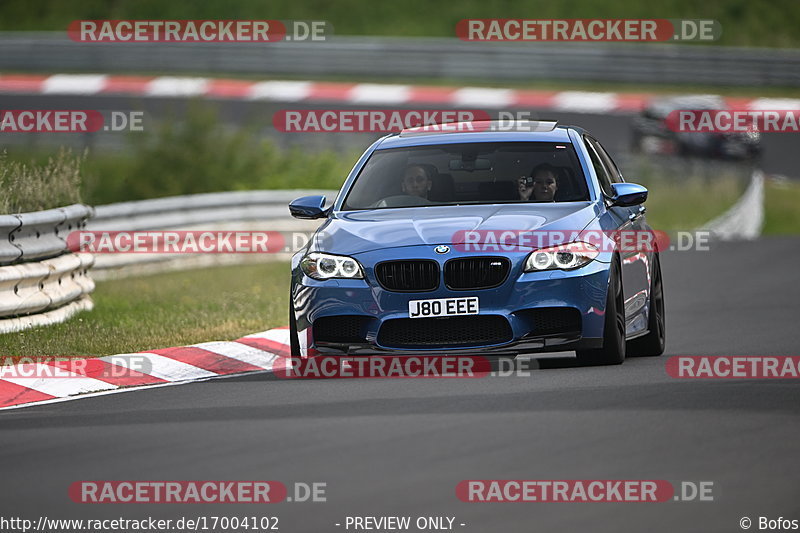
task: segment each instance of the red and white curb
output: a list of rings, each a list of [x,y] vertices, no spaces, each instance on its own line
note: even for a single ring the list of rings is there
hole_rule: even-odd
[[[0,93],[56,95],[125,95],[141,97],[201,97],[253,101],[270,101],[292,103],[334,103],[369,106],[413,105],[455,108],[502,109],[529,108],[568,112],[601,113],[630,113],[639,111],[657,94],[578,91],[552,91],[472,87],[419,86],[413,85],[303,81],[262,81],[192,77],[163,76],[153,77],[88,74],[67,74],[39,75],[9,74],[0,76]],[[734,109],[800,109],[800,99],[772,98],[744,98],[730,97],[725,100]]]
[[[16,367],[0,367],[0,410],[65,401],[96,395],[135,390],[145,387],[200,381],[231,375],[258,372],[270,372],[289,356],[289,329],[278,328],[246,336],[231,342],[209,342],[188,346],[160,349],[132,354],[122,354],[92,359],[85,372],[79,374],[72,371],[82,366],[73,364],[65,366],[57,362],[21,364]],[[34,368],[41,365],[58,366],[58,377],[52,377],[52,369]]]

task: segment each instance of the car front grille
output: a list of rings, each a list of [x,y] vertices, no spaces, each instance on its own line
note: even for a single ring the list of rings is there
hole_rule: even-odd
[[[514,335],[509,323],[503,316],[495,315],[470,316],[438,318],[420,318],[416,319],[406,318],[386,320],[380,329],[378,335],[378,344],[388,348],[457,347],[467,347],[499,344],[511,341]]]
[[[365,336],[366,324],[371,317],[342,315],[338,316],[322,317],[314,321],[313,326],[313,332],[314,342],[335,343],[343,344],[354,343],[365,343]]]
[[[380,284],[386,289],[391,291],[410,292],[433,291],[439,286],[439,265],[433,260],[402,260],[400,261],[388,261],[378,264],[375,269],[376,276]]]
[[[447,261],[444,267],[444,277],[446,286],[453,290],[469,290],[490,288],[499,286],[505,281],[510,270],[510,261],[504,257],[467,257],[454,259]]]

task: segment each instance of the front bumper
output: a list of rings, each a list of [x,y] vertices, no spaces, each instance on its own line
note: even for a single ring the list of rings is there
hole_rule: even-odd
[[[372,266],[382,261],[398,258],[396,249],[392,258],[385,250],[356,255],[365,270],[365,280],[334,280],[318,281],[305,276],[299,268],[293,269],[292,298],[301,345],[312,353],[348,355],[374,355],[465,354],[476,353],[506,355],[595,348],[602,345],[609,266],[601,257],[582,268],[571,271],[552,271],[523,273],[522,268],[527,252],[503,254],[512,261],[512,268],[505,282],[499,287],[475,290],[450,290],[442,282],[436,290],[424,292],[395,292],[386,290],[378,283]],[[468,346],[449,345],[391,346],[381,342],[381,328],[388,320],[405,319],[412,326],[417,319],[408,320],[408,304],[409,300],[477,296],[480,300],[480,315],[501,316],[510,326],[510,335],[501,342],[475,343]],[[325,317],[361,317],[358,339],[349,339],[345,342],[332,342],[315,335],[314,323]],[[531,310],[554,309],[575,309],[578,317],[577,326],[565,331],[542,330],[532,317]],[[402,258],[432,259],[443,263],[446,259],[434,254],[432,245],[404,248]],[[464,257],[474,254],[462,253],[445,258]]]

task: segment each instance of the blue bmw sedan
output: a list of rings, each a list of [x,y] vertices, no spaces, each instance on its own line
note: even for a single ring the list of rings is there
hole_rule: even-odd
[[[664,297],[658,249],[652,246],[620,246],[619,234],[646,235],[650,230],[644,215],[647,189],[625,181],[612,158],[595,138],[580,128],[540,122],[534,128],[418,129],[385,136],[370,146],[355,165],[330,208],[322,196],[301,197],[290,204],[291,215],[302,219],[325,219],[309,243],[292,258],[289,319],[292,355],[444,355],[475,354],[500,356],[574,350],[581,364],[620,364],[627,355],[661,355],[665,345]]]

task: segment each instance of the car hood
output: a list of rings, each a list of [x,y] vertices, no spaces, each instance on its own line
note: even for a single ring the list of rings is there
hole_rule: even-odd
[[[591,202],[572,202],[560,204],[520,204],[452,206],[386,209],[340,212],[320,227],[313,248],[319,251],[345,255],[349,255],[389,248],[423,245],[460,244],[464,231],[521,231],[546,230],[571,232],[583,230],[597,215]]]

